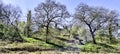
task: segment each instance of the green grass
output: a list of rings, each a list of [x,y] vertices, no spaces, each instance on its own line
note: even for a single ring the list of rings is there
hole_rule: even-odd
[[[44,41],[37,40],[33,38],[23,37],[26,42],[18,42],[20,43],[16,42],[12,43],[2,42],[1,40],[0,44],[1,42],[0,47],[0,52],[5,51],[5,52],[16,51],[26,50],[27,51],[32,51],[39,50],[37,51],[44,49],[45,50],[46,49],[50,49],[59,48],[51,44],[49,44]],[[62,45],[64,43],[59,40],[54,40],[56,41],[52,40],[49,42],[52,42],[58,45]]]
[[[50,48],[55,47],[51,45],[46,43],[47,42],[45,42],[31,38],[25,37],[27,38],[24,37],[25,40],[30,43],[38,45],[42,47],[48,47]]]
[[[84,52],[112,52],[110,53],[114,52],[117,53],[119,48],[116,48],[117,45],[110,44],[104,43],[100,43],[94,44],[90,42],[82,46],[80,46],[80,49]]]
[[[6,52],[14,54],[13,51],[15,50],[19,50],[17,51],[22,53],[21,51],[22,50],[26,52],[24,52],[23,53],[27,52],[25,53],[29,54],[27,53],[31,54],[40,53],[46,54],[44,53],[48,54],[46,53],[50,54],[46,51],[45,52],[43,51],[38,51],[42,49],[47,49],[60,48],[58,47],[57,46],[57,45],[65,47],[66,47],[70,46],[67,44],[67,42],[61,40],[53,37],[49,37],[49,42],[51,43],[46,43],[45,40],[45,36],[37,36],[36,38],[30,37],[23,37],[25,36],[21,37],[27,42],[16,42],[12,43],[4,41],[0,41],[0,52],[4,52],[8,53]],[[82,52],[97,53],[105,53],[103,52],[110,53],[118,53],[119,52],[120,54],[120,49],[119,44],[120,46],[120,40],[115,40],[118,41],[116,44],[112,44],[107,42],[108,41],[103,40],[105,41],[103,42],[96,40],[97,42],[97,44],[93,44],[92,42],[87,43],[84,45],[76,45],[76,47],[80,48]],[[57,36],[57,37],[68,40],[71,39],[69,37],[59,36]],[[62,52],[63,54],[66,52]],[[55,52],[50,52],[53,53]]]

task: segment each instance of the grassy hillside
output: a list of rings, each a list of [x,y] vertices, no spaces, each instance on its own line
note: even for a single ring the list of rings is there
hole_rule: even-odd
[[[72,49],[68,47],[72,47],[69,42],[70,38],[71,40],[72,38],[60,36],[55,37],[53,38],[52,36],[52,39],[48,39],[50,40],[46,43],[44,39],[44,36],[40,36],[38,37],[28,37],[30,38],[26,37],[21,37],[26,41],[24,42],[15,42],[13,43],[9,41],[0,41],[0,53],[24,53],[35,54],[40,53],[45,54],[49,54],[48,52],[52,53],[56,53],[56,52],[65,54],[70,52],[71,53],[75,52],[74,53],[80,52],[78,53],[83,53],[83,54],[87,52],[90,53],[120,53],[120,49],[119,44],[120,46],[120,41],[118,40],[117,39],[118,43],[113,44],[111,43],[107,43],[107,40],[105,44],[105,42],[97,41],[97,44],[93,44],[91,41],[83,45],[75,44],[73,42],[73,46],[74,44],[78,49],[79,47],[80,51],[76,51],[68,50],[69,49]],[[69,48],[67,49],[65,48]]]

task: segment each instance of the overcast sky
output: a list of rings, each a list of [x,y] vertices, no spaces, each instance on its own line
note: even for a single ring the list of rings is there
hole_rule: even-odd
[[[66,5],[68,10],[70,13],[74,13],[75,9],[79,3],[83,3],[87,4],[91,6],[98,6],[102,7],[100,6],[107,8],[107,9],[118,10],[116,11],[120,12],[120,0],[56,0],[56,1],[61,3],[62,4]],[[25,16],[28,10],[34,10],[35,6],[36,8],[38,4],[41,4],[39,3],[46,1],[44,0],[2,0],[3,2],[3,3],[7,4],[11,4],[15,6],[19,6],[20,7],[22,11],[24,16]]]

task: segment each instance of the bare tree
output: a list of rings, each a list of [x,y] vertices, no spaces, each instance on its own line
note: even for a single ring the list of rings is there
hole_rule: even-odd
[[[78,7],[76,9],[75,15],[74,15],[76,19],[77,19],[88,27],[85,28],[88,28],[90,32],[93,39],[93,43],[96,44],[95,36],[95,32],[99,29],[102,28],[107,20],[106,18],[106,14],[108,11],[108,10],[101,7],[92,7],[82,3],[83,4],[78,5]]]
[[[3,15],[2,13],[3,18],[2,16],[3,20],[3,24],[4,23],[7,25],[13,25],[17,26],[18,24],[19,18],[20,18],[22,13],[19,7],[15,7],[9,4],[9,5],[4,6],[2,11]]]
[[[117,32],[119,28],[119,21],[118,23],[119,19],[118,18],[119,14],[115,11],[109,11],[108,16],[107,14],[108,21],[107,19],[107,24],[106,28],[108,28],[108,34],[110,42],[112,41],[113,33],[113,32]]]
[[[46,1],[40,4],[35,8],[36,14],[35,13],[36,17],[36,21],[37,25],[42,26],[44,26],[46,29],[46,43],[47,41],[47,37],[49,33],[49,28],[50,24],[62,19],[65,18],[69,17],[69,14],[66,8],[66,6],[59,3],[57,3],[54,1],[50,0],[46,0]]]

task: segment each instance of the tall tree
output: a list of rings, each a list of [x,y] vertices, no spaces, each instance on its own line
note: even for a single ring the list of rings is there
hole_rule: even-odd
[[[76,9],[75,15],[74,15],[76,19],[77,19],[81,22],[86,25],[90,32],[93,39],[93,43],[96,44],[95,36],[95,32],[103,26],[106,21],[107,21],[105,16],[107,12],[107,9],[106,9],[99,7],[92,7],[82,3],[79,5],[78,6]]]
[[[66,8],[66,6],[51,0],[46,0],[46,1],[38,5],[35,9],[36,15],[35,13],[36,17],[36,22],[39,27],[42,26],[46,28],[46,43],[47,41],[47,37],[49,33],[49,27],[51,23],[54,23],[59,20],[69,17],[69,14]]]
[[[31,26],[31,22],[32,24],[31,17],[31,11],[28,11],[27,18],[27,22],[25,30],[25,35],[28,37],[32,36],[31,35],[31,29],[32,31]]]

